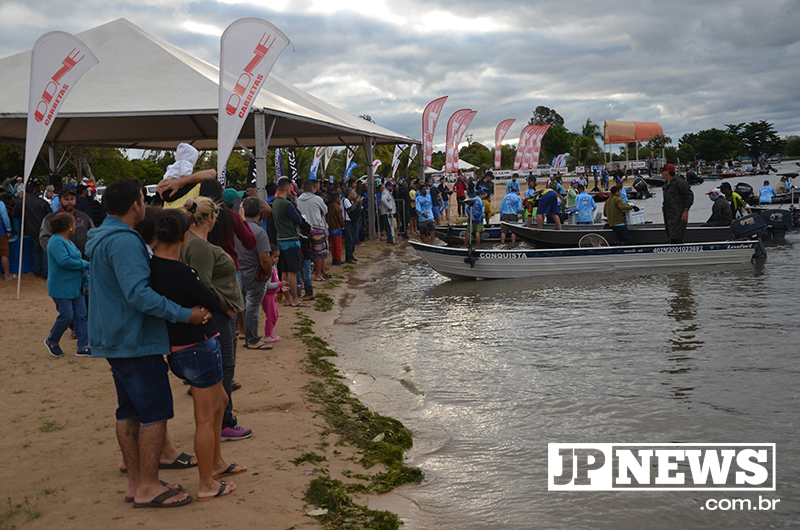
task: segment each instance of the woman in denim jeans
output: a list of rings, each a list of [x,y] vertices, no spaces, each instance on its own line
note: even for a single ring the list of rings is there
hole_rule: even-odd
[[[229,399],[222,385],[223,377],[222,358],[216,322],[212,319],[204,324],[167,323],[170,343],[169,365],[174,374],[191,384],[196,428],[195,437],[195,448],[200,478],[198,500],[203,501],[232,493],[236,488],[235,484],[215,480],[221,477],[246,472],[246,466],[226,462],[221,453],[221,435],[223,416]],[[181,250],[189,239],[189,219],[182,210],[168,209],[160,213],[156,222],[156,235],[158,243],[151,262],[151,282],[154,290],[178,304],[189,303],[202,306],[217,313],[221,308],[220,298],[216,293],[204,285],[193,268],[179,261]]]

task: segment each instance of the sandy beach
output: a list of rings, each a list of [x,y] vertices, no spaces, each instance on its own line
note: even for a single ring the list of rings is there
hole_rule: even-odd
[[[357,450],[336,445],[337,438],[317,413],[319,405],[310,402],[303,387],[315,379],[304,368],[307,348],[294,334],[299,314],[314,320],[314,332],[324,337],[324,330],[335,323],[340,301],[347,298],[347,282],[325,292],[337,302],[332,311],[320,312],[311,307],[300,311],[282,308],[276,331],[283,339],[270,351],[250,351],[238,348],[236,378],[244,387],[233,394],[235,411],[241,424],[255,431],[251,439],[222,443],[225,458],[248,465],[248,472],[231,478],[237,485],[236,493],[224,498],[173,509],[134,509],[123,501],[127,478],[119,470],[120,454],[114,433],[116,398],[109,366],[104,359],[75,357],[75,341],[66,336],[60,342],[66,354],[61,359],[50,356],[43,342],[58,313],[47,294],[45,281],[26,273],[22,279],[20,300],[16,300],[16,282],[0,283],[0,397],[7,405],[0,410],[0,466],[2,477],[0,528],[137,528],[156,524],[174,528],[317,528],[317,521],[305,513],[315,508],[302,501],[306,488],[322,466],[333,479],[352,482],[341,474],[344,469],[363,474],[363,468],[349,459]],[[177,449],[193,454],[192,400],[182,382],[171,375],[176,417],[167,424]],[[189,493],[197,496],[197,469],[160,471],[160,479],[182,484]],[[387,244],[375,241],[358,248],[359,268],[366,267],[372,257],[388,251]],[[297,466],[290,461],[311,451],[328,459],[321,465],[307,462]],[[345,271],[332,270],[344,279]],[[380,464],[369,471],[380,471]]]

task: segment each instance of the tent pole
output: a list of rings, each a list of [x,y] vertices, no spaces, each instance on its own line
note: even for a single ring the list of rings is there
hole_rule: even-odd
[[[256,178],[257,193],[261,199],[266,199],[265,191],[266,179],[266,153],[268,140],[267,135],[265,119],[266,117],[264,113],[256,111],[254,115],[255,144]],[[270,128],[270,135],[273,129]]]
[[[374,241],[376,237],[375,214],[375,177],[373,167],[373,160],[374,138],[364,136],[364,146],[367,165],[368,201],[367,199],[369,239]]]

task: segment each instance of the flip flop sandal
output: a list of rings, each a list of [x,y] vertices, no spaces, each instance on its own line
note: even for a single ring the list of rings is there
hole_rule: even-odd
[[[169,488],[169,484],[166,482],[162,480],[159,481],[161,485],[168,488],[172,491],[176,492],[177,493],[181,493],[185,490],[183,490],[183,486],[179,484],[175,484],[179,487],[178,488],[177,490],[172,490],[172,488]],[[132,497],[125,496],[123,500],[127,503],[134,503],[134,498]]]
[[[193,456],[182,452],[180,456],[175,459],[172,463],[168,464],[159,463],[159,469],[186,469],[193,468],[197,466],[197,464],[191,462]]]
[[[227,488],[228,483],[224,481],[220,481],[221,485],[219,490],[217,494],[209,497],[200,497],[198,494],[197,500],[201,502],[206,501],[223,496],[228,494],[233,493],[233,491],[226,493],[225,492]]]
[[[153,499],[149,502],[145,503],[133,503],[133,508],[170,508],[182,506],[188,504],[193,500],[191,496],[189,496],[182,501],[166,504],[164,504],[164,501],[170,498],[180,494],[180,493],[170,489],[169,489],[164,492]]]
[[[235,462],[231,462],[229,466],[222,473],[213,475],[213,477],[215,480],[222,477],[239,474],[244,473],[248,470],[245,469],[240,471],[234,471],[238,464]]]

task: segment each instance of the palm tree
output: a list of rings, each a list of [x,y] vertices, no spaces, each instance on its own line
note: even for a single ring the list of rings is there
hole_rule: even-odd
[[[570,149],[571,161],[577,166],[584,166],[602,162],[602,151],[593,136],[577,136],[574,140]]]
[[[592,122],[591,118],[587,118],[586,122],[583,126],[581,136],[586,137],[596,138],[598,139],[604,137],[600,129],[600,126]]]

